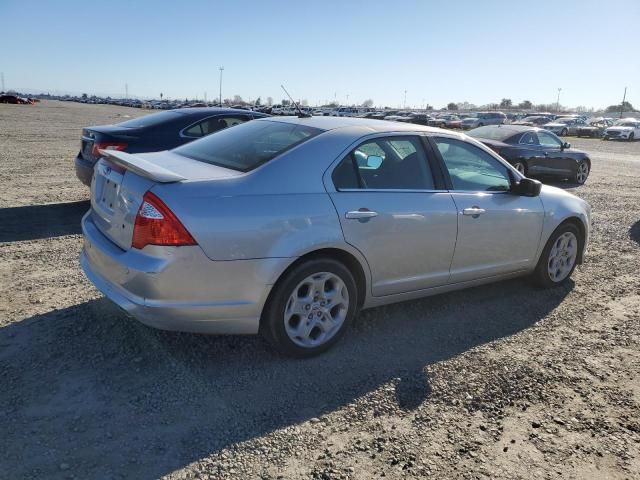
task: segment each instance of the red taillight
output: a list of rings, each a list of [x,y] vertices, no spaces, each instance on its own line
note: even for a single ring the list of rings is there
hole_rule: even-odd
[[[143,198],[143,202],[138,211],[135,221],[132,244],[134,248],[141,249],[148,245],[175,246],[195,245],[197,244],[191,235],[168,207],[153,193],[147,191]]]
[[[94,157],[101,157],[99,150],[116,150],[123,151],[127,147],[127,143],[121,142],[102,142],[98,143],[94,143],[92,148],[92,152],[91,152]]]

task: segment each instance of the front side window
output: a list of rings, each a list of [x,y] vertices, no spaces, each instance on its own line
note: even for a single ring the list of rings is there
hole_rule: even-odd
[[[316,128],[292,123],[262,120],[258,120],[244,123],[234,128],[226,128],[213,134],[174,149],[173,152],[198,161],[231,169],[247,172],[272,159],[290,149],[320,134],[323,130]]]
[[[403,136],[404,137],[384,137],[368,140],[349,153],[334,170],[332,177],[337,190],[348,189],[376,189],[429,190],[434,189],[433,177],[420,138]]]
[[[441,137],[435,137],[435,142],[450,176],[454,190],[473,191],[490,191],[497,192],[510,190],[511,186],[510,177],[507,168],[489,154],[476,146],[460,140]]]
[[[522,136],[519,142],[521,144],[529,146],[539,146],[539,141],[536,133],[534,132],[525,132]]]
[[[537,133],[540,145],[545,146],[543,147],[560,148],[562,143],[558,138],[547,132],[543,132],[541,131]]]

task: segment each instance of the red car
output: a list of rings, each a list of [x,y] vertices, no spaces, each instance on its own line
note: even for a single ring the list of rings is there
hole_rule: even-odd
[[[0,95],[0,103],[15,104],[34,104],[32,103],[34,102],[29,99],[24,98],[11,94],[2,94],[4,95]]]

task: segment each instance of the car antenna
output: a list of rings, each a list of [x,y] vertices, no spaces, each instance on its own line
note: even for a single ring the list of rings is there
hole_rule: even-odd
[[[297,102],[296,103],[282,84],[281,87],[286,94],[289,98],[290,100],[295,106],[298,112],[298,117],[301,118],[308,118],[312,116],[312,115],[303,112],[299,106]]]

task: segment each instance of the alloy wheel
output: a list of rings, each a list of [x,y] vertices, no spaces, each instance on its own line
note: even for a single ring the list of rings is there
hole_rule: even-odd
[[[524,175],[526,175],[526,169],[523,163],[522,162],[518,162],[514,164],[514,168],[519,172]]]
[[[284,312],[284,321],[286,333],[296,345],[307,348],[317,347],[330,340],[341,328],[347,316],[349,308],[349,293],[344,281],[336,274],[328,272],[319,272],[309,276],[299,283],[290,296],[286,304]]]
[[[578,241],[576,235],[572,232],[565,232],[556,239],[550,251],[547,263],[547,270],[549,277],[553,282],[558,283],[565,279],[571,273],[576,261],[578,250]]]
[[[586,182],[589,172],[589,167],[587,163],[585,162],[581,162],[578,167],[578,172],[577,170],[576,177],[577,183],[582,184]]]

